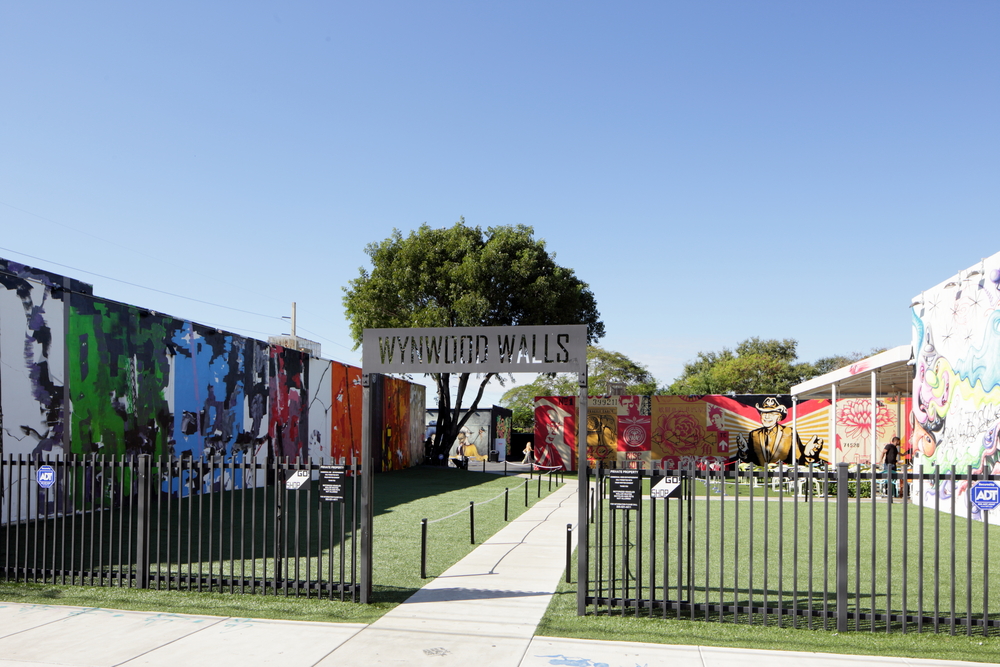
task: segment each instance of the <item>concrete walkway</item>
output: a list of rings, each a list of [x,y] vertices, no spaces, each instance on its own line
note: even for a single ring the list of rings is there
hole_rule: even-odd
[[[533,634],[565,569],[565,525],[577,523],[575,484],[570,483],[544,498],[453,567],[371,625],[243,619],[7,603],[0,602],[0,667],[55,665],[113,667],[214,665],[219,666],[280,665],[284,667],[402,665],[485,667],[540,667],[554,665],[578,667],[743,667],[754,661],[774,667],[805,667],[919,665],[971,665],[977,663],[599,641],[538,637]]]

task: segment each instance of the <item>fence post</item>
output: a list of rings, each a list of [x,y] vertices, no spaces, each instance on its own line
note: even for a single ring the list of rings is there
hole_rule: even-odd
[[[136,569],[137,587],[141,589],[149,589],[149,542],[148,538],[149,530],[149,476],[150,472],[148,455],[142,455],[133,460],[135,466],[137,490],[136,558],[135,565]]]
[[[505,487],[504,500],[504,518],[505,522],[509,521],[508,515],[509,497],[509,487]]]
[[[524,481],[525,495],[525,507],[528,507],[529,503],[528,494],[528,481]]]
[[[470,544],[475,544],[474,527],[474,501],[470,501],[469,505],[470,515]]]
[[[836,598],[837,628],[838,632],[847,632],[848,610],[847,604],[848,592],[848,464],[842,462],[837,464],[836,546]],[[858,494],[860,496],[860,488]]]
[[[425,517],[421,522],[421,559],[420,574],[422,579],[427,579],[426,570],[427,540],[427,520]]]

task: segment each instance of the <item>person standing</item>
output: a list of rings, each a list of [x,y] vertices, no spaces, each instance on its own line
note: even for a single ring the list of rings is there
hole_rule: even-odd
[[[879,458],[879,463],[885,463],[886,470],[889,471],[892,479],[891,483],[895,492],[898,493],[896,486],[895,475],[897,463],[900,455],[899,447],[900,437],[893,437],[888,444],[884,446]]]

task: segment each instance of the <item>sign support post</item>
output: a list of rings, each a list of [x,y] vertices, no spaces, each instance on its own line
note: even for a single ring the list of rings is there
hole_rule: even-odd
[[[589,476],[587,449],[588,376],[586,366],[578,375],[579,392],[577,449],[578,457],[578,481],[577,492],[578,496],[577,593],[577,611],[579,617],[585,615],[587,594],[589,586]]]
[[[363,398],[362,403],[361,463],[360,470],[354,472],[360,477],[361,485],[360,518],[361,546],[360,553],[360,600],[362,604],[369,604],[372,590],[372,481],[373,471],[371,445],[372,434],[371,377],[363,368],[362,377]]]

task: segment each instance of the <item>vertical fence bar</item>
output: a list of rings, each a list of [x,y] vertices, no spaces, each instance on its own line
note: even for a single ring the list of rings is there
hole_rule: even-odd
[[[837,466],[836,548],[836,601],[837,629],[838,633],[846,632],[848,628],[848,608],[847,604],[848,588],[848,516],[849,478],[848,467],[846,463],[840,462]]]
[[[149,565],[150,561],[149,548],[149,491],[148,487],[150,474],[149,457],[144,455],[136,459],[136,506],[137,510],[136,531],[136,550],[135,565],[137,577],[137,587],[143,589],[149,588]]]
[[[871,467],[870,473],[871,481],[871,530],[872,534],[871,547],[870,573],[870,606],[871,610],[870,625],[871,632],[875,632],[876,628],[877,607],[876,604],[876,572],[875,568],[877,547],[877,481],[878,481],[875,461],[873,461]]]
[[[983,510],[983,594],[982,598],[983,606],[983,637],[989,637],[989,610],[988,606],[989,594],[989,538],[990,510]],[[983,473],[985,478],[987,472],[984,467]]]
[[[894,486],[894,466],[888,464],[885,469],[886,479],[886,494],[888,498],[886,505],[886,537],[885,541],[886,549],[886,630],[887,634],[891,632],[892,619],[893,615],[892,598],[892,567],[893,563],[892,554],[893,535],[892,526],[893,496],[895,491]]]
[[[656,524],[656,500],[652,495],[653,484],[652,479],[654,468],[651,466],[650,474],[651,478],[650,486],[649,553],[649,589],[648,616],[651,618],[653,614],[654,602],[656,598],[656,551],[657,547]]]
[[[935,478],[934,491],[935,489],[934,538],[934,631],[937,634],[940,630],[940,499],[941,489],[940,466],[936,464],[934,474]]]
[[[740,536],[739,525],[740,493],[740,486],[742,479],[742,472],[739,468],[739,464],[737,462],[734,476],[735,480],[734,491],[734,543],[733,548],[734,552],[733,565],[733,624],[739,623],[739,564],[740,560],[739,553]]]
[[[966,473],[966,515],[968,519],[966,527],[966,623],[967,636],[972,636],[972,536],[974,524],[972,518],[972,467],[968,465]]]
[[[474,501],[470,501],[469,504],[470,533],[470,544],[475,544],[474,516]]]
[[[956,468],[954,463],[949,470],[950,492],[950,579],[952,583],[950,587],[950,629],[949,634],[954,636],[956,629],[956,587],[954,584],[956,580],[956,497]]]
[[[861,573],[861,562],[860,558],[861,548],[861,509],[862,481],[861,466],[858,465],[854,475],[855,479],[855,527],[854,531],[855,553],[854,621],[854,630],[860,630],[861,620],[861,591],[860,587]]]
[[[662,617],[666,619],[668,607],[669,581],[670,549],[669,551],[670,523],[670,498],[664,498],[663,507],[664,512],[663,541],[662,545],[664,557],[662,574],[663,590],[663,596]],[[665,468],[663,473],[666,474]]]
[[[764,525],[763,534],[763,552],[762,556],[763,564],[762,607],[762,625],[767,626],[768,622],[769,580],[769,546],[770,542],[769,523],[770,510],[769,505],[769,488],[775,480],[781,482],[780,471],[775,471],[764,468],[764,485],[763,494],[764,512],[763,521]]]
[[[902,633],[906,634],[908,627],[908,564],[909,552],[908,548],[909,532],[908,510],[910,495],[910,477],[911,469],[908,465],[903,467],[902,496],[902,572],[901,619]]]
[[[725,538],[726,531],[725,518],[726,482],[728,472],[723,464],[719,472],[719,483],[720,487],[719,504],[719,522],[720,526],[719,535],[719,554],[720,558],[719,563],[719,622],[723,622],[725,616],[724,597],[725,581],[724,556],[726,543]]]
[[[918,590],[917,621],[917,634],[921,633],[923,629],[924,611],[924,553],[925,549],[924,540],[924,488],[925,476],[922,465],[919,472],[918,487],[918,496],[920,500],[918,508]]]
[[[823,472],[822,490],[824,519],[823,554],[823,630],[827,631],[829,628],[830,610],[829,605],[830,598],[829,591],[829,564],[830,542],[829,528],[830,522],[829,502],[830,498],[830,478],[831,470],[827,464]]]

